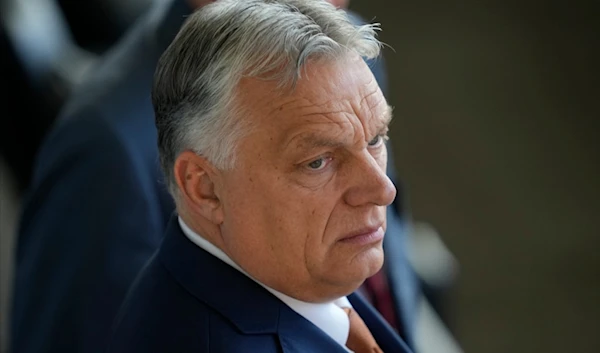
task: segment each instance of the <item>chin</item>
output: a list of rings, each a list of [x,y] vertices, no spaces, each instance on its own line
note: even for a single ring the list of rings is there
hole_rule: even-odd
[[[379,271],[382,267],[384,262],[384,254],[382,246],[378,246],[367,250],[358,256],[357,255],[357,259],[360,263],[356,265],[362,266],[362,267],[366,275],[365,279],[373,275]]]
[[[380,248],[373,248],[355,257],[351,263],[347,265],[346,270],[341,275],[341,281],[345,280],[346,283],[351,284],[357,288],[368,278],[377,273],[382,268],[384,261],[383,250]]]
[[[354,254],[349,260],[347,256],[343,261],[330,262],[328,266],[324,268],[320,268],[313,273],[323,281],[332,292],[330,294],[337,297],[350,294],[359,288],[367,278],[371,277],[379,271],[383,265],[384,259],[382,246],[367,249],[358,254]]]

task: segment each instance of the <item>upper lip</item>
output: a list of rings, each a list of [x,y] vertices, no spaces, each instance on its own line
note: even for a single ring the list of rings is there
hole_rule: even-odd
[[[383,223],[379,223],[378,225],[362,227],[352,231],[349,233],[341,237],[339,240],[343,240],[353,238],[353,237],[365,235],[373,233],[383,226]]]

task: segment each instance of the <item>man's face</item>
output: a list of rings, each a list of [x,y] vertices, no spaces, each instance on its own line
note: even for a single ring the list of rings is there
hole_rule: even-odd
[[[306,301],[325,301],[350,293],[380,268],[383,262],[382,240],[385,229],[385,207],[395,199],[396,189],[385,174],[387,155],[384,139],[391,112],[373,76],[364,61],[357,56],[333,63],[310,62],[293,92],[279,93],[274,83],[255,79],[244,79],[239,86],[238,102],[247,110],[246,119],[250,119],[253,128],[237,145],[236,168],[223,172],[219,184],[224,215],[221,231],[226,251],[232,259],[257,280],[281,292]]]

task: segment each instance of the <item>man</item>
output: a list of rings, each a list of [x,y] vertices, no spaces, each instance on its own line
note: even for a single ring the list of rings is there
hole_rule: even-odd
[[[372,26],[353,26],[344,12],[320,0],[223,0],[202,8],[191,16],[159,61],[152,96],[158,133],[160,159],[167,184],[175,200],[178,215],[172,216],[162,245],[135,282],[116,321],[108,352],[374,352],[410,352],[406,345],[373,308],[353,292],[382,267],[386,209],[396,197],[396,189],[385,173],[387,160],[386,136],[392,113],[374,77],[362,57],[375,58],[381,50]]]
[[[29,194],[26,200],[19,233],[11,325],[11,345],[14,352],[97,352],[106,340],[112,322],[129,286],[140,269],[158,245],[174,206],[162,179],[157,160],[156,134],[150,97],[152,78],[159,56],[173,39],[185,17],[193,9],[212,1],[205,0],[177,0],[162,2],[138,23],[116,47],[108,53],[70,100],[59,122],[45,142],[39,153]],[[388,220],[387,252],[386,263],[393,280],[394,298],[401,324],[400,331],[409,343],[411,339],[414,282],[402,252],[402,236],[401,221],[390,206]],[[385,85],[379,61],[370,66],[381,85]]]

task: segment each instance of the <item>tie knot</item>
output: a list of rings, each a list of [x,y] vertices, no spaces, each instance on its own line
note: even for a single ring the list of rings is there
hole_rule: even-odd
[[[344,307],[346,308],[341,308],[348,314],[350,325],[350,329],[348,339],[346,346],[355,353],[383,353],[366,325],[356,311],[351,308]]]

